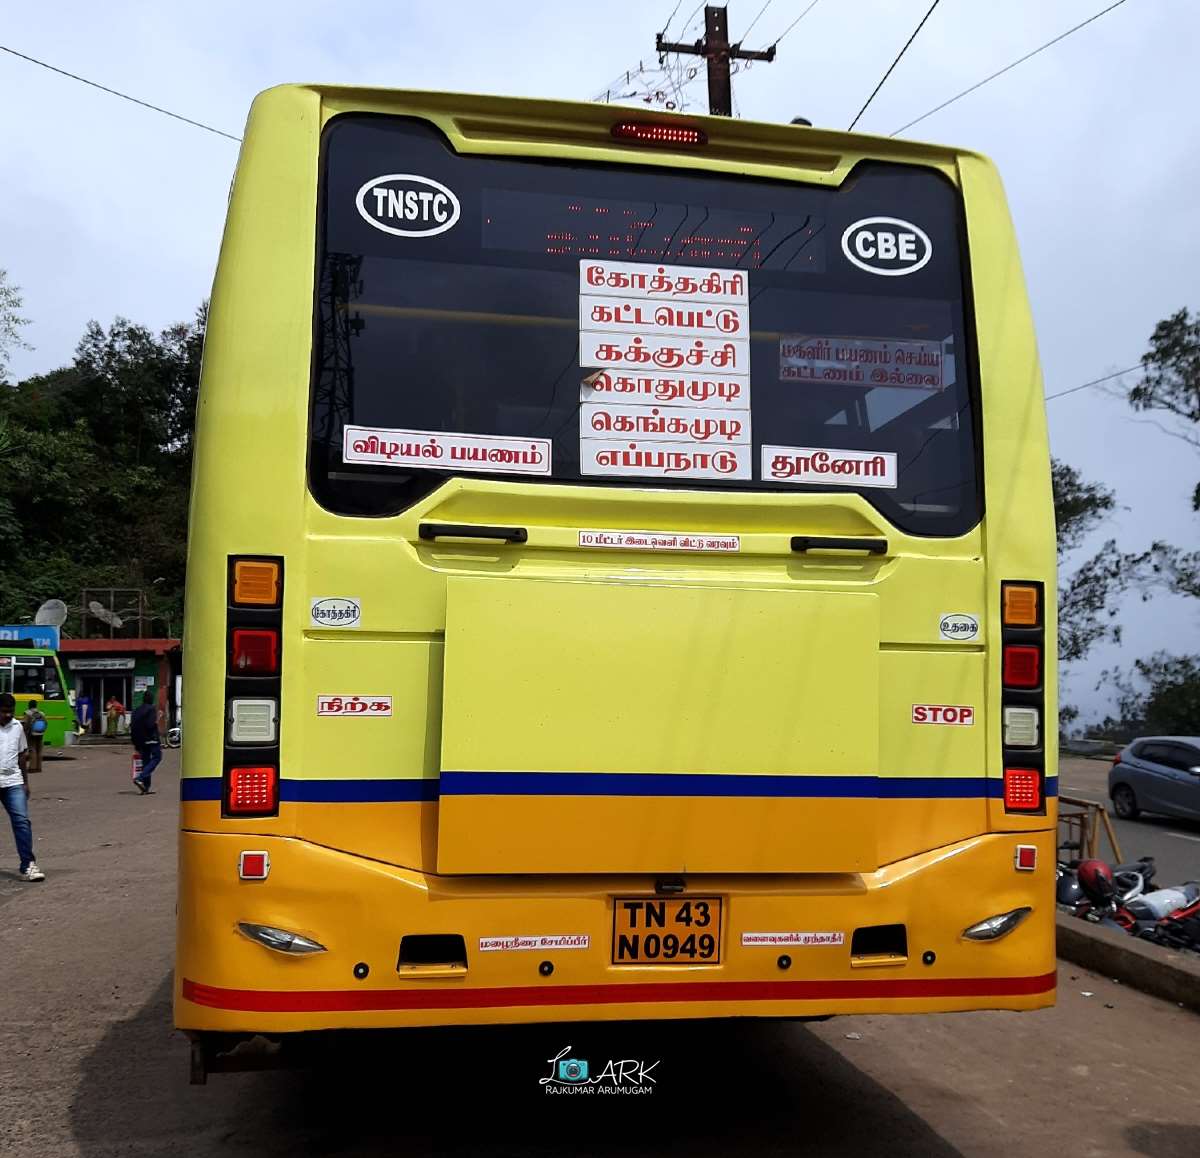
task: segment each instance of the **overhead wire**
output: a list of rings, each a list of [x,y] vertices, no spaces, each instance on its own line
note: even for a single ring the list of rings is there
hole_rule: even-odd
[[[816,6],[819,0],[812,0],[808,5],[800,14],[772,43],[770,47],[777,46]]]
[[[772,0],[766,0],[759,11],[742,34],[739,41],[743,44],[750,33],[761,17],[771,5]]]
[[[993,73],[932,108],[888,134],[894,137],[954,103],[1034,57],[1046,49],[1061,41],[1124,4],[1127,0],[1115,0],[1115,2]]]
[[[1142,368],[1141,362],[1139,364],[1081,384],[1071,388],[1048,395],[1044,398],[1047,402],[1054,399],[1066,396],[1091,387],[1098,385]]]
[[[848,127],[848,131],[852,131],[920,32],[938,5],[941,0],[934,0],[907,40]]]
[[[4,45],[0,45],[0,50],[11,55],[78,82],[163,115],[236,142],[240,143],[242,138],[205,123],[193,119],[73,73],[23,53]]]

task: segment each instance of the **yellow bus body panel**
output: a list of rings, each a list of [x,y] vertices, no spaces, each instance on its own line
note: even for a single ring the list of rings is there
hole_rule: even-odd
[[[1056,771],[1055,548],[1042,384],[1017,247],[998,174],[983,156],[939,146],[713,118],[686,118],[710,134],[702,154],[622,147],[608,136],[614,112],[603,106],[363,89],[284,86],[258,96],[247,124],[212,299],[197,420],[185,631],[189,729],[183,757],[176,1021],[183,1029],[257,1031],[618,1017],[682,1017],[1037,1007],[1053,1002],[1053,881]],[[921,538],[898,531],[858,494],[687,492],[453,478],[401,514],[380,520],[332,515],[310,497],[306,474],[320,132],[329,119],[350,111],[426,118],[461,152],[686,169],[836,186],[866,158],[929,166],[957,185],[963,200],[981,390],[983,520],[959,538]],[[240,553],[285,559],[279,816],[252,820],[221,817],[227,559]],[[1044,583],[1046,814],[1016,816],[1003,810],[1000,690],[1000,582],[1011,578]],[[610,963],[613,897],[652,893],[662,872],[686,873],[688,892],[725,898],[720,965],[630,967]],[[879,790],[856,796],[854,784],[798,797],[449,792],[443,773],[475,778],[522,771],[629,774],[868,776]],[[580,526],[739,533],[738,555],[658,555],[578,551]],[[402,935],[444,932],[463,935],[470,968],[444,977],[402,975],[396,964]],[[418,539],[421,520],[524,525],[528,547]],[[554,974],[542,977],[538,952],[478,952],[479,937],[587,934],[589,947],[554,953]],[[887,537],[887,557],[796,557],[788,547],[792,534]],[[854,928],[905,923],[908,957],[867,967],[850,959]],[[280,926],[318,939],[329,952],[291,960],[238,934],[239,920]],[[394,714],[378,719],[317,718],[319,694],[391,695]],[[783,970],[778,949],[741,946],[742,932],[841,931],[844,943],[795,949]],[[913,728],[909,708],[918,702],[973,704],[980,720],[973,728]],[[360,600],[363,620],[353,632],[310,626],[310,601],[338,595]],[[968,924],[1021,905],[1034,911],[1014,933],[994,943],[965,941]],[[978,615],[978,639],[941,643],[936,624],[949,611]],[[269,879],[239,881],[238,854],[269,851]],[[1014,871],[1016,844],[1038,847],[1038,871]],[[665,630],[664,607],[685,608],[695,631]],[[804,689],[785,704],[785,671]],[[553,696],[554,714],[536,711],[539,692]],[[506,631],[498,606],[521,628]]]

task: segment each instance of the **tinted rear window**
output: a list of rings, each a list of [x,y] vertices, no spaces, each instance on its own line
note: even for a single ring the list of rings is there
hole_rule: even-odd
[[[881,163],[861,164],[838,189],[673,170],[459,156],[429,124],[394,118],[347,116],[332,121],[323,140],[309,485],[324,507],[345,514],[385,515],[399,512],[455,474],[602,485],[785,491],[857,490],[896,525],[915,534],[954,535],[971,528],[980,516],[959,204],[953,185],[928,169]]]

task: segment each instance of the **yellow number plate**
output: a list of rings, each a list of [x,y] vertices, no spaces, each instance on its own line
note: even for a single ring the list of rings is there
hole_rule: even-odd
[[[722,901],[719,897],[662,898],[656,897],[616,897],[614,901],[614,922],[612,942],[612,963],[616,965],[648,964],[663,965],[713,964],[719,962]]]

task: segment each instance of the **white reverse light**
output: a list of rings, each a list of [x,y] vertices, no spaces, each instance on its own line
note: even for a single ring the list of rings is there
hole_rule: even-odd
[[[230,709],[231,716],[230,733],[230,740],[235,743],[274,744],[277,733],[277,716],[276,701],[272,699],[248,699],[240,698],[231,700]]]
[[[1019,706],[1006,706],[1003,710],[1004,734],[1004,745],[1008,747],[1037,747],[1040,737],[1040,716],[1038,708]]]

